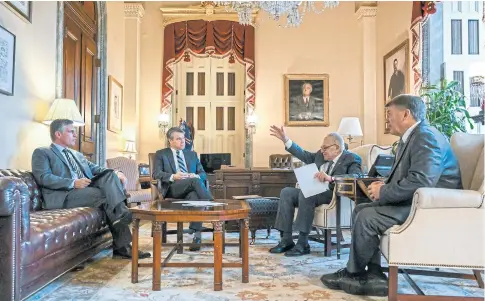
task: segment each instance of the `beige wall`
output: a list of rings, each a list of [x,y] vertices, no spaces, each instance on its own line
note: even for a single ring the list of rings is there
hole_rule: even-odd
[[[286,28],[279,28],[275,22],[266,19],[256,30],[256,112],[259,117],[259,122],[254,140],[254,166],[267,166],[269,154],[285,152],[282,143],[269,135],[269,125],[284,123],[284,112],[283,75],[287,73],[330,74],[330,127],[288,127],[288,132],[301,146],[310,150],[318,149],[326,133],[337,130],[341,117],[346,116],[362,117],[361,100],[362,102],[361,73],[360,34],[358,22],[354,14],[354,2],[341,2],[338,8],[326,11],[319,15],[311,13],[306,14],[302,25],[298,29]],[[157,118],[160,108],[160,103],[163,32],[161,22],[160,3],[145,2],[145,15],[142,21],[142,39],[140,137],[140,161],[147,161],[147,154],[163,147],[163,141],[159,136],[157,125]],[[334,30],[337,25],[340,30]]]
[[[385,122],[384,109],[385,98],[384,91],[384,83],[383,60],[384,56],[395,47],[402,43],[405,39],[409,39],[409,53],[411,50],[411,37],[410,30],[412,7],[412,1],[391,2],[381,1],[378,4],[378,10],[376,23],[377,31],[377,87],[378,105],[382,103],[382,110],[378,110],[377,114],[378,128],[378,143],[381,145],[390,145],[399,138],[389,134],[384,134],[384,126]],[[413,77],[411,71],[411,53],[409,56],[409,81],[410,93],[413,93]]]
[[[157,125],[158,116],[160,112],[161,84],[163,45],[163,39],[162,16],[160,10],[160,3],[148,1],[144,3],[145,14],[142,20],[141,29],[141,48],[140,93],[140,136],[138,161],[148,163],[148,153],[153,152],[163,147],[164,140],[159,137],[159,131]]]
[[[33,24],[25,22],[3,5],[0,5],[0,24],[16,36],[16,45],[14,93],[13,97],[0,94],[0,140],[2,144],[0,148],[0,168],[10,168],[31,169],[31,154],[36,147],[48,145],[50,141],[48,127],[41,122],[55,96],[56,31],[56,22],[57,2],[35,2],[33,13]]]
[[[329,74],[329,103],[330,127],[288,127],[287,132],[290,138],[304,148],[310,151],[316,151],[320,146],[326,134],[337,130],[342,117],[349,116],[360,117],[362,125],[362,110],[361,105],[362,99],[361,68],[362,64],[360,30],[358,21],[354,14],[354,2],[341,2],[338,7],[319,14],[309,13],[305,15],[302,25],[298,28],[279,28],[275,22],[266,19],[256,31],[256,112],[258,116],[257,132],[254,137],[253,166],[268,166],[268,158],[270,154],[285,152],[283,144],[275,138],[269,135],[269,127],[274,124],[279,125],[284,125],[284,84],[283,75],[287,73]]]
[[[107,74],[114,77],[120,83],[124,86],[125,72],[125,35],[124,2],[106,2],[107,10]],[[125,97],[124,94],[123,107],[123,117],[122,132],[118,134],[107,130],[106,151],[107,149],[106,158],[111,158],[121,155],[121,151],[124,146],[125,136],[135,127],[134,123],[134,99]]]

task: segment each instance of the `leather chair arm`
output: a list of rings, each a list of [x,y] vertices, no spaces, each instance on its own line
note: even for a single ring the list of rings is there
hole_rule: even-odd
[[[480,208],[482,205],[484,196],[477,191],[439,188],[421,188],[416,191],[413,201],[419,209],[451,208]]]
[[[0,177],[0,217],[8,217],[10,216],[19,223],[17,218],[20,218],[21,232],[21,241],[29,241],[30,225],[30,197],[28,187],[20,178],[8,176],[8,177]],[[0,231],[0,236],[5,234],[1,231]]]

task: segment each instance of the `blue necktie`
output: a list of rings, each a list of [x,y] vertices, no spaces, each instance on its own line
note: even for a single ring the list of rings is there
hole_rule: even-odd
[[[71,167],[76,174],[79,180],[80,179],[85,178],[85,176],[83,172],[81,171],[80,167],[75,160],[72,153],[66,148],[63,151]]]
[[[177,159],[179,170],[184,173],[187,173],[187,170],[186,165],[184,160],[181,156],[181,154],[180,150],[178,150],[176,151],[177,157]]]

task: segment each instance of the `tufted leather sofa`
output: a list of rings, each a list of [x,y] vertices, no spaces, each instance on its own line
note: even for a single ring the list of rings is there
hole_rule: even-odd
[[[42,210],[42,195],[31,173],[27,171],[0,169],[0,300],[5,301],[20,300],[24,299],[53,280],[111,245],[112,239],[102,211],[94,208],[82,208],[51,210]]]

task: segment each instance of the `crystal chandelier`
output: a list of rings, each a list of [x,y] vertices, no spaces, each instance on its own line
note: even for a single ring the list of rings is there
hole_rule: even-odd
[[[323,12],[327,8],[333,8],[339,5],[339,1],[215,1],[216,6],[217,5],[225,6],[227,10],[232,10],[237,12],[240,24],[247,25],[252,25],[252,16],[253,10],[261,9],[267,13],[269,17],[276,21],[286,17],[286,24],[282,27],[298,27],[302,22],[304,14],[309,11],[314,12],[318,14]],[[317,9],[317,2],[323,4],[321,9]]]

